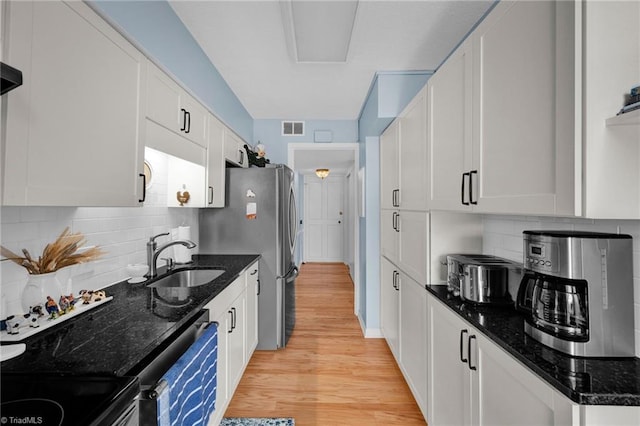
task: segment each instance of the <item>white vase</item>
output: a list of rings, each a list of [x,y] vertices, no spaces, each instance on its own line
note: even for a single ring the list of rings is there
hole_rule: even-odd
[[[22,307],[25,313],[29,312],[31,307],[38,305],[46,306],[47,296],[50,296],[57,304],[62,294],[62,287],[60,282],[57,277],[57,272],[52,272],[50,273],[29,275],[27,283],[23,290],[21,299]]]

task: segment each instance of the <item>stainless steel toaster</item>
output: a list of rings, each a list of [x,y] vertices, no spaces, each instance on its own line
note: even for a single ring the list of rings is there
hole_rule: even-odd
[[[504,305],[513,303],[513,296],[516,292],[522,275],[522,265],[513,261],[495,256],[478,254],[452,254],[447,256],[448,277],[447,282],[448,290],[455,295],[466,301],[479,304],[497,304]]]

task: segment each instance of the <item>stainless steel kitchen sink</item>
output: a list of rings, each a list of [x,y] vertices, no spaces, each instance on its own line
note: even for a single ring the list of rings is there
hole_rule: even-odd
[[[179,270],[169,275],[159,279],[148,285],[148,287],[154,288],[165,287],[195,287],[207,284],[214,280],[226,271],[222,269],[190,269],[188,270]]]

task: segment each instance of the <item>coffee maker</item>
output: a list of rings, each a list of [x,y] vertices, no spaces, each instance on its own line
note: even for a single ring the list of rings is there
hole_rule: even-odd
[[[525,314],[525,333],[545,345],[572,356],[591,357],[619,357],[634,356],[634,300],[632,252],[632,238],[628,235],[573,231],[523,231],[524,248],[523,257],[525,269],[516,300],[516,308]]]

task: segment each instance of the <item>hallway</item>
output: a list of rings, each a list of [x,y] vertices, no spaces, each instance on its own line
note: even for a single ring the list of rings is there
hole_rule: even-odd
[[[301,272],[296,282],[297,321],[296,327],[287,347],[279,351],[256,351],[251,360],[225,415],[229,417],[294,417],[297,426],[318,425],[425,425],[424,420],[384,339],[365,339],[353,310],[353,286],[346,265],[337,263],[307,263],[301,266]]]

